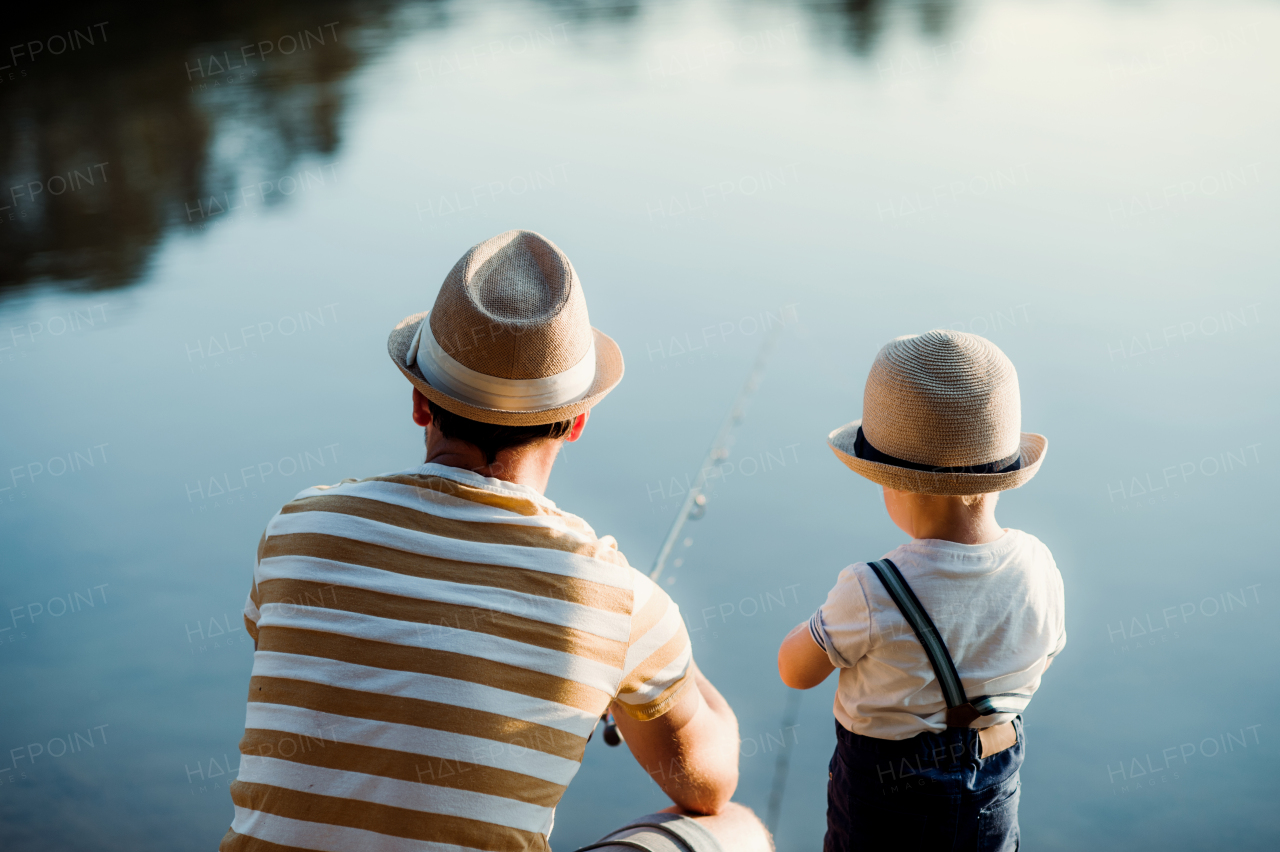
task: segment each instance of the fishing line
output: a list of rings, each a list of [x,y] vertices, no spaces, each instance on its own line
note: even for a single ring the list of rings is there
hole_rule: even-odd
[[[759,387],[768,360],[781,333],[781,328],[774,328],[763,342],[746,381],[735,399],[714,438],[654,561],[648,577],[656,583],[662,576],[673,548],[686,522],[699,519],[705,514],[707,501],[706,494],[710,472],[728,456],[731,434],[745,419],[747,402]],[[766,815],[766,826],[771,833],[776,832],[788,777],[791,751],[783,746],[776,759]],[[794,727],[799,710],[801,690],[789,690],[780,727],[783,732]],[[606,743],[612,747],[623,742],[611,713],[606,713],[603,736]]]
[[[783,329],[779,326],[771,330],[762,343],[747,379],[728,411],[708,450],[657,555],[648,577],[656,583],[662,575],[675,543],[687,521],[700,519],[705,514],[707,501],[706,494],[709,473],[729,454],[730,439],[733,431],[745,418],[747,402],[759,386],[768,360]],[[610,746],[620,745],[622,739],[611,713],[605,713],[603,734],[604,740]]]
[[[789,689],[780,729],[783,734],[783,748],[779,750],[775,764],[774,773],[766,814],[766,826],[771,835],[776,836],[777,829],[781,814],[781,808],[788,778],[791,750],[786,747],[785,732],[795,727],[799,709],[800,699],[803,693],[801,690]]]
[[[655,582],[661,577],[672,549],[686,521],[700,519],[705,513],[707,479],[710,471],[729,455],[729,439],[734,428],[742,423],[745,418],[746,402],[759,386],[767,361],[781,332],[781,327],[772,330],[763,342],[748,378],[728,412],[706,455],[675,519],[656,557],[649,576]]]

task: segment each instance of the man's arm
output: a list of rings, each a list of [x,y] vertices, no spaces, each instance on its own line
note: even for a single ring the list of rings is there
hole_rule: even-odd
[[[830,661],[826,651],[819,646],[814,639],[808,622],[803,622],[792,629],[782,642],[778,656],[778,667],[781,678],[786,685],[795,689],[809,689],[822,683],[831,673],[835,667]]]
[[[739,738],[737,721],[733,710],[692,661],[688,677],[693,681],[683,689],[674,706],[663,715],[650,721],[635,720],[615,704],[614,718],[634,757],[676,805],[690,812],[701,814],[716,814],[728,804],[737,786]]]

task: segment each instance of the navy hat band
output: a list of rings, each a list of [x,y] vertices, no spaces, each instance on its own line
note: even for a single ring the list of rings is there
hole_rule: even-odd
[[[854,456],[864,460],[912,470],[940,473],[979,474],[1005,473],[1020,470],[1022,462],[1020,449],[1005,458],[983,464],[964,466],[941,467],[911,462],[891,456],[878,450],[867,441],[859,425],[854,446]]]

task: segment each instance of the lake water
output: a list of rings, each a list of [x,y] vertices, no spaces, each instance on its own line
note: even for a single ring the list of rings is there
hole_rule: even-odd
[[[415,466],[423,456],[406,383],[385,357],[385,334],[403,316],[428,308],[446,271],[471,244],[512,227],[540,230],[569,253],[584,283],[593,323],[621,343],[628,373],[557,467],[548,496],[616,537],[634,565],[651,563],[692,477],[768,332],[778,343],[711,490],[705,518],[687,524],[663,581],[686,615],[699,663],[737,709],[743,740],[739,799],[764,814],[775,795],[779,850],[821,848],[834,681],[801,696],[793,718],[773,661],[778,640],[819,605],[843,565],[881,555],[901,541],[872,486],[842,467],[824,444],[827,431],[860,415],[862,385],[874,352],[893,336],[946,326],[989,336],[1019,367],[1025,427],[1051,439],[1042,473],[1000,502],[1000,522],[1036,533],[1056,554],[1068,591],[1068,645],[1027,712],[1021,819],[1027,848],[1050,850],[1272,850],[1280,843],[1278,758],[1277,563],[1262,534],[1274,520],[1277,377],[1280,6],[1259,0],[757,3],[296,3],[110,13],[91,3],[16,13],[0,79],[0,400],[0,767],[0,845],[7,850],[212,850],[226,828],[253,646],[239,622],[258,534],[279,505],[307,486]],[[570,850],[665,800],[625,752],[594,742],[557,815],[553,846]]]

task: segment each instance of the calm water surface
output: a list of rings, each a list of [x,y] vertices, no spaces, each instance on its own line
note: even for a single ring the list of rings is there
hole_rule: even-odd
[[[621,342],[628,373],[557,467],[549,496],[617,538],[634,565],[648,565],[769,328],[782,333],[701,520],[688,524],[664,581],[686,615],[700,663],[737,709],[743,734],[741,800],[763,813],[780,801],[779,849],[820,848],[834,683],[804,694],[793,721],[773,662],[778,639],[820,603],[843,565],[878,556],[902,541],[871,487],[833,459],[823,436],[860,414],[862,382],[876,349],[893,336],[944,326],[988,335],[1019,366],[1024,425],[1052,442],[1042,474],[1000,502],[1000,522],[1032,531],[1053,549],[1066,580],[1070,642],[1028,711],[1021,827],[1032,850],[1277,848],[1277,559],[1266,544],[1276,505],[1278,195],[1280,7],[1271,1],[866,3],[289,4],[113,15],[87,3],[63,12],[22,12],[0,85],[0,399],[0,735],[0,847],[18,850],[210,850],[227,828],[252,645],[239,623],[257,537],[276,508],[306,486],[415,466],[423,455],[404,380],[385,360],[385,334],[402,316],[428,308],[445,273],[469,245],[514,226],[545,232],[575,260],[595,324]],[[569,850],[664,799],[627,754],[594,743],[558,814],[552,843]]]

